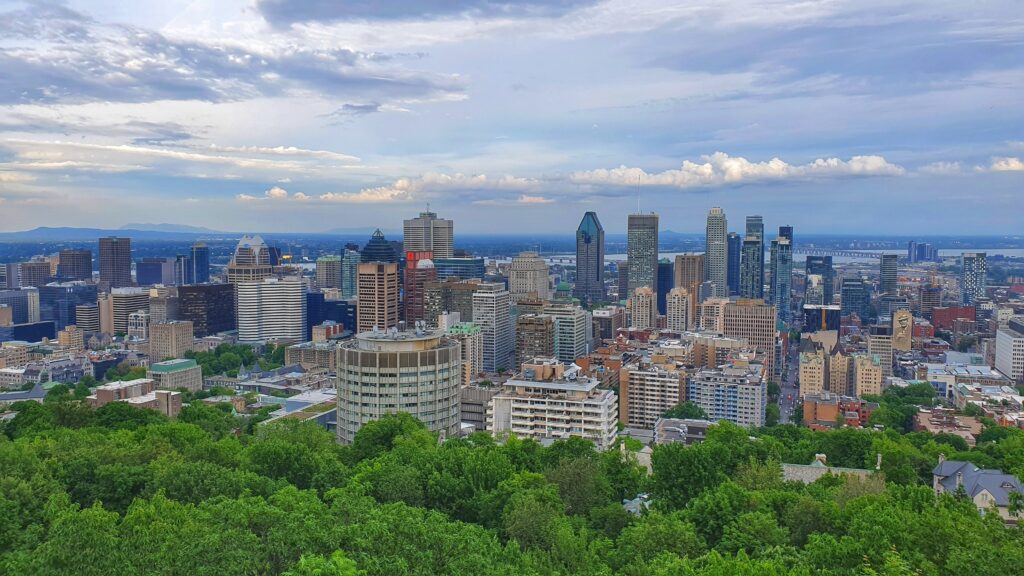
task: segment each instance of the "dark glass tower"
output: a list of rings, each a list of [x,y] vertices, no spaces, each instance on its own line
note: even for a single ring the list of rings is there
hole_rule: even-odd
[[[742,247],[742,257],[740,275],[740,295],[747,298],[764,298],[765,275],[764,258],[764,235],[763,220],[761,216],[753,216],[747,216],[745,234]]]
[[[205,243],[197,242],[191,248],[189,259],[189,264],[188,283],[207,283],[210,279],[210,252],[209,248]]]
[[[861,278],[844,278],[841,287],[841,315],[847,316],[854,312],[863,320],[867,320],[870,315],[870,301],[867,288]]]
[[[823,292],[823,304],[827,305],[833,303],[834,293],[834,272],[832,256],[807,256],[805,263],[805,271],[807,276],[814,275],[819,275],[822,277]]]
[[[776,239],[772,241],[770,249],[771,255],[771,302],[776,306],[778,320],[788,322],[791,317],[792,256],[792,227],[782,226]]]
[[[576,282],[572,294],[585,305],[606,301],[607,297],[603,276],[605,253],[605,234],[602,226],[595,212],[586,212],[578,227],[576,235]]]
[[[99,258],[100,282],[108,283],[111,288],[128,287],[132,285],[131,271],[132,267],[132,258],[131,239],[122,237],[105,237],[99,239]]]
[[[361,261],[364,263],[376,262],[395,263],[399,261],[398,256],[394,249],[393,245],[387,241],[380,229],[377,229],[373,234],[365,246],[361,253]]]
[[[667,298],[668,292],[674,287],[674,266],[672,262],[666,258],[659,259],[657,277],[657,292],[656,296],[658,313],[661,315],[667,315]]]
[[[727,282],[729,290],[729,295],[739,295],[742,244],[743,240],[737,233],[729,233],[727,239],[727,247],[728,251],[727,260]]]
[[[68,249],[60,251],[57,276],[64,280],[92,280],[92,251],[85,249]]]

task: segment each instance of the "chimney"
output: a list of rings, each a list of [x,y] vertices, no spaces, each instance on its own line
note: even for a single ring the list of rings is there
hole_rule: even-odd
[[[882,457],[881,453],[877,453],[876,456],[876,465],[875,469],[879,470],[881,469]]]
[[[820,462],[825,465],[827,465],[827,458],[826,454],[817,453],[819,454],[815,454],[815,460]]]
[[[963,486],[963,476],[962,472],[957,472],[956,477],[956,485],[958,490],[962,488]]]
[[[940,453],[938,457],[938,464],[940,464],[940,465],[944,463],[946,459],[946,457],[944,453]]]

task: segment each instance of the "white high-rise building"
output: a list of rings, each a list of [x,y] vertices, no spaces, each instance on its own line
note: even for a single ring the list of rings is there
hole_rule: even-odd
[[[517,302],[534,294],[542,300],[549,300],[551,295],[549,273],[548,266],[544,260],[537,252],[528,251],[521,253],[512,259],[508,275],[510,292],[513,300]]]
[[[1005,376],[1014,380],[1019,383],[1024,381],[1024,317],[1014,317],[1009,320],[1007,327],[998,329],[996,336],[995,368]]]
[[[686,331],[693,323],[691,316],[691,304],[689,291],[684,288],[673,288],[667,296],[666,303],[666,326],[668,330],[677,331]]]
[[[553,316],[555,329],[554,347],[555,355],[560,362],[571,363],[588,354],[591,350],[593,339],[593,321],[591,313],[578,306],[567,304],[557,304],[548,306],[543,309],[543,314]]]
[[[240,342],[264,342],[268,340],[287,340],[295,342],[305,341],[306,309],[307,286],[300,278],[294,277],[281,278],[267,278],[258,282],[243,282],[237,285],[238,337]]]
[[[509,293],[502,284],[492,283],[478,283],[472,295],[473,323],[480,327],[483,335],[483,367],[485,371],[495,371],[499,369],[512,369],[514,348],[513,328],[511,320],[511,299]]]
[[[453,220],[437,219],[437,214],[432,212],[421,212],[417,218],[406,220],[404,222],[403,249],[407,252],[433,252],[433,259],[445,259],[453,257]]]
[[[713,207],[707,216],[706,233],[705,270],[705,279],[714,284],[714,296],[721,297],[728,297],[727,275],[728,271],[728,248],[727,241],[728,229],[726,215],[720,207]]]

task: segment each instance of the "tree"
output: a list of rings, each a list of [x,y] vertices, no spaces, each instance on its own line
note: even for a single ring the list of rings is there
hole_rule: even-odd
[[[663,414],[663,418],[696,419],[707,419],[708,415],[701,407],[690,401],[685,401],[674,406]]]
[[[642,517],[631,525],[623,529],[618,538],[615,552],[612,564],[621,569],[628,565],[641,566],[666,553],[674,554],[680,557],[697,557],[706,550],[705,542],[698,534],[693,524],[687,521],[679,514],[664,514],[653,512]]]
[[[708,443],[697,444],[689,447],[679,443],[655,446],[652,455],[652,465],[654,472],[652,491],[656,505],[663,510],[669,511],[681,509],[692,499],[726,479],[722,463],[727,459],[722,447],[716,444]]]
[[[562,500],[565,504],[567,513],[571,515],[588,515],[593,508],[607,504],[610,499],[612,489],[607,478],[602,472],[602,468],[599,462],[589,458],[573,458],[560,461],[556,466],[545,473],[546,479],[557,486]]]
[[[789,542],[789,534],[787,529],[778,525],[773,514],[763,511],[747,512],[739,516],[725,528],[722,538],[717,548],[725,552],[734,553],[742,551],[756,556],[770,548],[784,545]]]
[[[354,576],[358,574],[356,564],[346,556],[341,550],[335,552],[328,558],[319,555],[311,556],[302,555],[298,564],[289,571],[285,572],[283,576]]]
[[[396,414],[388,414],[375,421],[370,422],[361,427],[355,436],[352,446],[354,455],[358,460],[369,459],[393,448],[397,439],[404,436],[411,436],[417,433],[426,431],[424,424],[408,413],[401,412]]]
[[[978,405],[972,402],[971,403],[967,403],[963,411],[965,416],[974,417],[980,417],[984,416],[984,412],[982,408]]]
[[[778,404],[770,403],[766,405],[765,416],[765,426],[774,426],[778,424],[781,416]]]

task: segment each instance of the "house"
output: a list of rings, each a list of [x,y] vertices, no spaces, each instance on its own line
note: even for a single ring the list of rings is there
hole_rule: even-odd
[[[839,476],[847,475],[867,478],[880,469],[881,461],[881,455],[879,454],[875,470],[849,468],[828,466],[826,454],[816,454],[813,462],[807,465],[786,463],[782,464],[782,472],[784,481],[798,481],[809,484],[828,474]]]
[[[965,495],[972,500],[980,513],[985,513],[995,506],[1003,519],[1009,524],[1015,524],[1017,520],[1010,510],[1013,492],[1024,496],[1024,484],[1014,476],[997,470],[981,469],[969,462],[961,461],[946,461],[944,455],[940,455],[938,464],[933,471],[933,488],[936,494],[955,493],[962,489]]]

